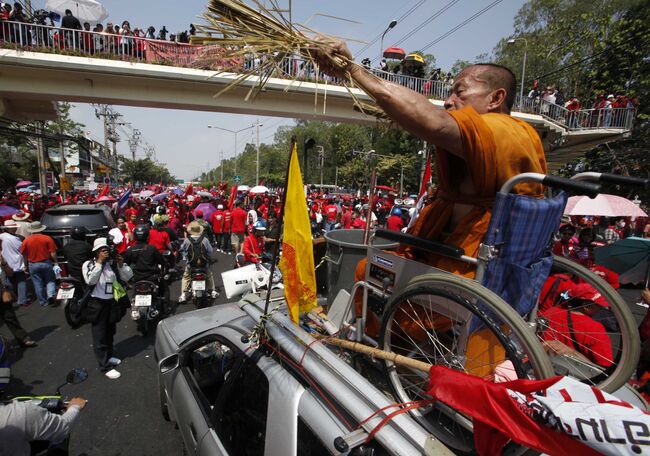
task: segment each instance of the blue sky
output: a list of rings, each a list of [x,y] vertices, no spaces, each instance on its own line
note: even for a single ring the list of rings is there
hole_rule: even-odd
[[[449,6],[445,12],[399,45],[408,51],[420,49],[477,12],[490,4],[493,0],[383,0],[330,0],[318,2],[311,0],[293,0],[293,21],[303,23],[316,13],[341,17],[360,22],[356,24],[318,16],[311,18],[309,26],[319,31],[348,39],[368,42],[380,35],[392,19],[397,19],[413,7],[418,7],[385,36],[384,48],[394,44],[439,10]],[[217,166],[220,149],[226,158],[233,155],[234,139],[232,134],[207,128],[207,124],[216,124],[232,130],[239,130],[255,123],[257,117],[241,115],[124,107],[116,106],[116,110],[124,115],[124,119],[140,130],[145,141],[155,146],[158,160],[165,163],[176,177],[188,179],[206,169],[206,165]],[[458,59],[472,59],[479,54],[491,51],[499,39],[512,33],[513,17],[525,0],[503,0],[481,16],[426,51],[435,55],[438,67],[448,68]],[[108,21],[119,23],[128,19],[133,27],[146,28],[152,24],[158,30],[163,24],[172,33],[188,29],[190,23],[199,21],[198,17],[205,9],[208,0],[102,0],[110,15]],[[94,117],[94,110],[88,105],[78,104],[73,111],[74,120],[84,123],[95,138],[103,142],[103,125]],[[271,142],[278,126],[293,123],[289,119],[261,118],[261,142]],[[380,53],[380,45],[377,41],[366,52],[354,55],[359,61],[365,57],[376,58]],[[239,135],[239,151],[252,138],[247,132]],[[120,153],[128,155],[128,144],[125,137],[117,146]],[[351,42],[350,47],[354,53],[365,45]],[[34,7],[44,6],[46,0],[32,0]],[[281,5],[288,5],[288,0],[279,0]],[[144,157],[144,152],[140,149],[138,155]]]

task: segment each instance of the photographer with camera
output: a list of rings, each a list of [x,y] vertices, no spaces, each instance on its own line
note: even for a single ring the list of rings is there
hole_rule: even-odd
[[[84,310],[84,319],[92,324],[93,349],[101,371],[110,379],[117,379],[122,375],[114,368],[121,363],[120,359],[113,357],[113,337],[116,331],[116,324],[126,312],[126,307],[122,301],[126,295],[123,284],[130,280],[133,275],[131,268],[125,263],[121,255],[117,255],[113,247],[112,253],[107,238],[97,238],[94,242],[92,251],[95,258],[84,263],[82,270],[85,282],[90,288],[90,298]]]

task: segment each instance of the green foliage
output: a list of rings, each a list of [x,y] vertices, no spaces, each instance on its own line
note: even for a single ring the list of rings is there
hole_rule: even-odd
[[[339,124],[330,122],[297,120],[295,126],[284,126],[279,128],[272,144],[260,144],[260,179],[266,186],[283,186],[292,137],[296,137],[304,183],[320,184],[321,169],[319,155],[319,145],[323,147],[324,157],[322,171],[324,184],[337,184],[344,187],[357,189],[367,187],[372,164],[368,162],[364,153],[374,149],[379,156],[376,161],[380,184],[399,188],[402,168],[404,173],[404,186],[406,190],[416,191],[419,187],[421,156],[417,154],[422,147],[422,141],[400,129],[383,127],[375,127],[351,124]],[[242,177],[242,184],[255,185],[256,148],[254,144],[247,144],[237,163],[237,174]],[[218,167],[200,176],[200,180],[208,185],[217,185],[222,171]],[[224,172],[224,180],[231,181],[234,175],[233,170],[234,159],[223,161]],[[305,154],[304,149],[305,140],[313,138],[316,146]]]
[[[148,158],[132,160],[125,158],[122,164],[121,170],[125,181],[155,184],[162,182],[165,184],[175,183],[175,179],[164,164],[157,163]]]

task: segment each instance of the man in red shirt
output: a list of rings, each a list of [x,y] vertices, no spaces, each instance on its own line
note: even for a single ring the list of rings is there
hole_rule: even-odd
[[[550,308],[541,314],[548,322],[548,327],[543,333],[543,339],[547,341],[557,341],[566,347],[565,354],[573,349],[583,355],[590,361],[604,368],[611,366],[613,359],[611,341],[604,326],[592,318],[601,308],[609,306],[600,293],[588,284],[584,283],[575,285],[567,292],[569,299],[561,307],[557,306]]]
[[[265,250],[265,238],[266,228],[263,222],[259,221],[254,225],[253,234],[246,237],[243,244],[243,251],[245,264],[255,264],[261,262],[261,257]]]
[[[221,250],[225,253],[232,254],[231,241],[232,212],[226,207],[223,211],[223,222],[222,241]]]
[[[217,251],[222,252],[223,238],[224,213],[222,204],[219,204],[216,211],[212,214],[211,219],[212,228],[215,235],[216,241]]]
[[[324,216],[326,217],[325,224],[325,231],[331,231],[336,223],[336,220],[338,212],[338,207],[330,201],[328,204],[323,207]]]
[[[396,231],[401,231],[404,227],[404,223],[402,217],[402,209],[396,207],[392,211],[391,216],[387,219],[386,224],[386,229]]]
[[[235,209],[232,211],[231,240],[232,247],[235,254],[239,253],[241,246],[243,242],[246,229],[247,216],[247,212],[241,208],[242,204],[240,201],[235,204]]]
[[[344,205],[342,211],[341,223],[344,229],[350,229],[352,224],[352,214],[349,206],[348,205]]]
[[[54,298],[56,290],[55,279],[55,273],[60,271],[56,254],[57,248],[52,238],[46,235],[39,234],[47,228],[38,221],[30,223],[29,231],[32,234],[24,240],[21,246],[20,251],[24,258],[25,272],[29,272],[32,280],[37,298],[41,306],[46,306],[54,304]]]
[[[154,225],[154,229],[150,230],[149,235],[149,239],[148,243],[154,246],[161,254],[167,250],[172,250],[171,245],[171,241],[170,237],[168,233],[164,228],[163,224],[161,220],[156,220]]]

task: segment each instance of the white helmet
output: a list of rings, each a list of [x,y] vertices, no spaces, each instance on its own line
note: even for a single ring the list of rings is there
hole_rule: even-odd
[[[223,205],[219,204],[217,207],[218,210],[223,210],[224,206],[223,208]]]

